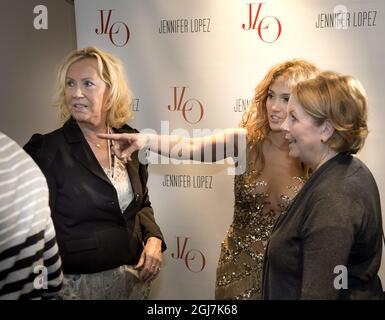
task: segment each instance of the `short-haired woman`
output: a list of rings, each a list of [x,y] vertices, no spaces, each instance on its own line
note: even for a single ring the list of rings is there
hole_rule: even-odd
[[[275,225],[266,250],[262,286],[264,299],[379,299],[383,297],[381,283],[377,274],[381,263],[382,239],[382,228],[380,198],[376,183],[369,169],[358,159],[351,155],[357,153],[363,146],[368,133],[367,122],[367,102],[365,93],[360,83],[350,76],[342,76],[332,72],[326,72],[313,79],[299,82],[293,89],[288,106],[288,116],[282,127],[286,132],[286,138],[289,142],[289,155],[300,160],[310,168],[311,176]]]

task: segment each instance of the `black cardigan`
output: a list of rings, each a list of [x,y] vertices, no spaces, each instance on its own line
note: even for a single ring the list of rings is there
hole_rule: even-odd
[[[133,156],[133,160],[126,165],[134,194],[134,198],[122,215],[120,208],[116,191],[98,162],[76,122],[70,118],[60,129],[45,135],[35,134],[24,147],[39,166],[47,179],[50,193],[50,206],[60,252],[62,259],[64,273],[77,274],[98,272],[114,268],[126,264],[136,264],[143,249],[143,244],[149,237],[154,236],[163,241],[162,250],[166,249],[161,231],[156,223],[146,187],[148,176],[147,167],[138,162],[137,152]],[[115,132],[138,132],[126,125],[119,130],[114,129]]]
[[[265,255],[263,278],[263,299],[382,299],[382,284],[377,274],[381,263],[382,239],[382,221],[379,192],[375,180],[367,167],[358,159],[346,154],[339,154],[322,165],[307,182],[287,210],[278,220],[273,230]],[[338,266],[345,266],[347,270],[347,290],[337,286],[345,284],[341,279],[343,273]]]

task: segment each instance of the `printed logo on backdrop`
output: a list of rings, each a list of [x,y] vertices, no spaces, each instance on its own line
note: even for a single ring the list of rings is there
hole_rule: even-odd
[[[213,189],[213,175],[184,175],[167,174],[163,176],[162,187],[170,188],[193,189]]]
[[[276,16],[266,15],[266,3],[247,3],[246,5],[248,9],[248,23],[242,23],[242,29],[246,31],[256,30],[258,35],[261,40],[267,43],[271,43],[277,41],[280,36],[282,32],[282,26],[280,21]]]
[[[238,112],[242,113],[249,110],[250,109],[252,100],[250,99],[239,98],[235,100],[234,108],[234,112]]]
[[[182,86],[184,87],[171,87],[173,91],[173,104],[168,105],[168,110],[171,112],[180,112],[181,116],[187,123],[191,124],[195,124],[199,123],[202,119],[204,115],[204,107],[202,103],[198,99],[194,98],[190,98],[187,92],[188,87]]]
[[[159,34],[188,33],[207,33],[211,32],[211,18],[206,17],[204,18],[194,18],[188,19],[184,18],[167,20],[165,19],[160,20],[160,24],[158,30]]]
[[[338,5],[333,8],[333,12],[327,13],[323,12],[318,14],[315,23],[315,28],[320,29],[325,29],[330,28],[346,30],[350,28],[356,28],[377,27],[378,10],[372,10],[349,11],[348,7],[343,5]]]
[[[132,101],[131,106],[131,110],[134,112],[138,112],[140,111],[139,104],[139,99],[137,98],[133,98]]]
[[[122,47],[126,45],[130,37],[130,32],[128,27],[126,23],[121,21],[117,21],[113,16],[113,12],[117,10],[113,9],[105,10],[101,9],[96,11],[100,12],[99,13],[99,19],[100,17],[99,26],[95,29],[95,33],[100,36],[107,36],[110,42],[114,45],[118,47]]]
[[[199,250],[189,247],[188,243],[189,237],[181,237],[177,236],[176,239],[177,240],[176,247],[176,253],[171,253],[171,257],[177,260],[181,260],[189,271],[196,273],[202,272],[206,265],[206,259],[204,254]]]

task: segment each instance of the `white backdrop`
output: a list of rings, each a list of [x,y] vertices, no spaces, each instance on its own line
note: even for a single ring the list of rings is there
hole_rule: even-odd
[[[130,85],[135,97],[133,126],[139,129],[150,128],[160,131],[162,121],[169,121],[169,131],[182,127],[192,135],[194,129],[206,128],[211,129],[237,126],[248,99],[252,99],[254,87],[273,64],[292,58],[304,58],[316,63],[321,69],[330,69],[353,75],[363,83],[369,97],[369,119],[370,133],[365,148],[359,155],[371,169],[378,183],[384,209],[385,185],[385,155],[381,138],[385,135],[383,103],[385,65],[384,24],[385,1],[295,0],[288,1],[266,0],[263,4],[242,0],[108,0],[82,0],[75,2],[78,48],[94,45],[117,55],[124,63]],[[156,299],[212,299],[214,295],[215,273],[221,242],[232,219],[233,211],[233,177],[226,174],[224,165],[150,165],[149,193],[158,220],[169,246],[164,256],[164,266],[158,280],[154,283],[151,298]],[[338,16],[343,19],[333,26],[329,20],[335,10],[347,12]],[[169,177],[180,180],[177,186],[163,183]],[[380,273],[384,283],[383,267]]]

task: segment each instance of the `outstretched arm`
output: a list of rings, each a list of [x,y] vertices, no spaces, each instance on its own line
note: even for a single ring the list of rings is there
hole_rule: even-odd
[[[118,157],[131,160],[132,153],[143,148],[147,148],[154,152],[167,157],[182,160],[194,160],[204,162],[215,162],[230,157],[237,158],[239,153],[245,151],[246,143],[246,130],[241,128],[230,128],[221,131],[213,135],[195,138],[189,138],[177,135],[162,135],[142,133],[135,133],[131,134],[127,133],[117,134],[98,134],[100,138],[115,140],[114,150]]]

